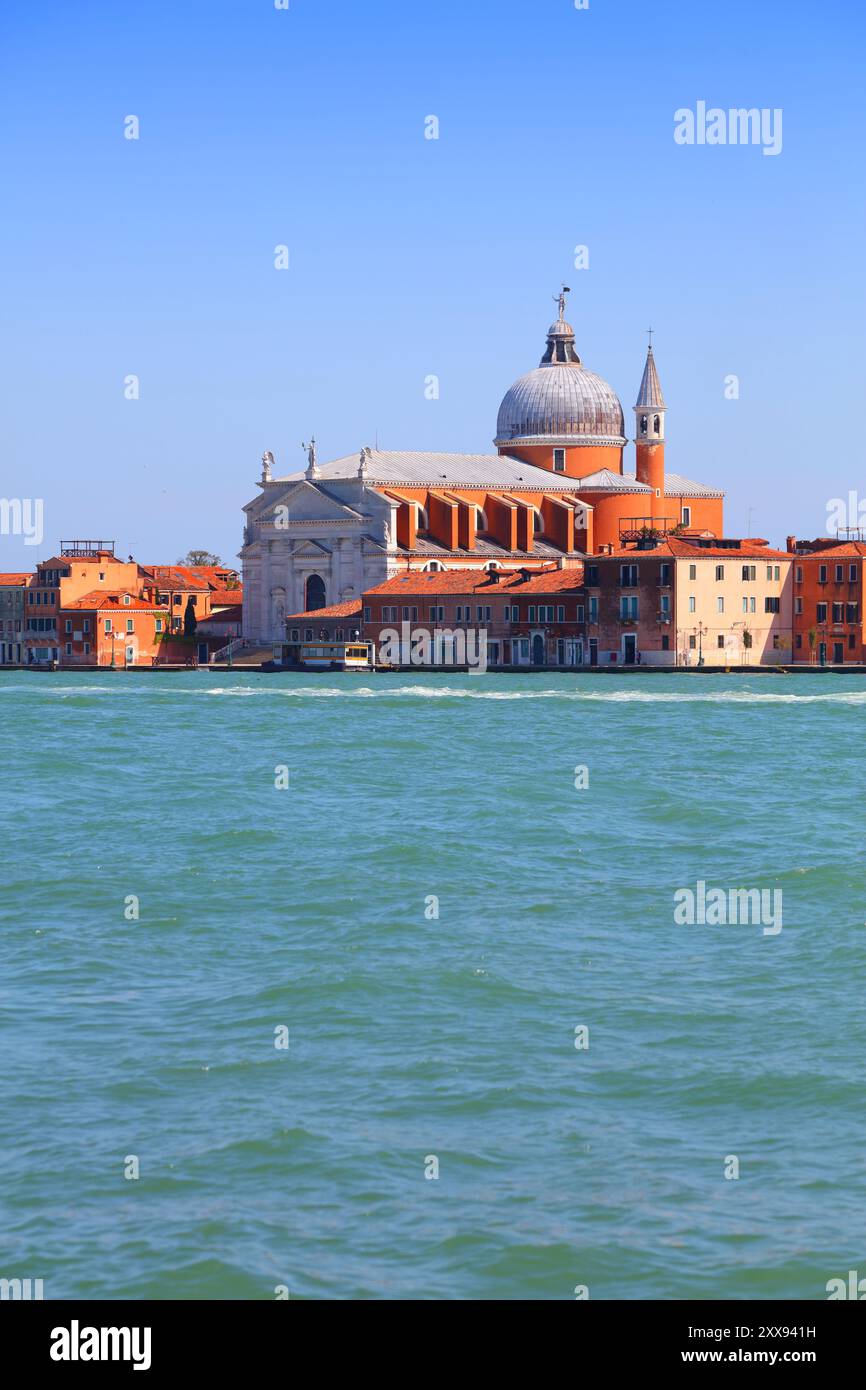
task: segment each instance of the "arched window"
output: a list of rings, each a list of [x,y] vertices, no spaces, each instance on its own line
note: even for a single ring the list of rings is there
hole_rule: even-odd
[[[444,566],[437,560],[431,560],[423,566],[423,571],[434,572],[440,572],[444,570]]]
[[[416,511],[416,524],[417,530],[426,531],[429,529],[429,521],[426,509],[419,504]]]
[[[488,531],[488,521],[485,511],[480,507],[476,507],[476,532],[484,532]]]
[[[641,435],[646,435],[648,428],[648,420],[646,415],[640,416],[640,431]]]
[[[490,561],[484,564],[483,569],[485,572],[497,571],[501,569],[499,562],[495,561]]]
[[[660,434],[660,417],[657,413],[654,417],[654,432],[656,435]]]
[[[313,611],[326,606],[326,590],[324,581],[318,574],[311,574],[306,581],[305,592],[305,611]]]

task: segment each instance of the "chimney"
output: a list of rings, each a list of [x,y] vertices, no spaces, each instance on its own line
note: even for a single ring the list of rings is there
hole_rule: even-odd
[[[797,541],[795,536],[788,535],[786,547],[788,553],[796,553]]]

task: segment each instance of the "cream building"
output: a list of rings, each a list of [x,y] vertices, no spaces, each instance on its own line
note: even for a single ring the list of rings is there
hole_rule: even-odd
[[[793,568],[791,555],[743,540],[727,550],[716,543],[704,550],[673,541],[677,664],[695,667],[702,658],[705,665],[754,665],[791,663],[793,653]],[[688,557],[676,553],[688,549]]]

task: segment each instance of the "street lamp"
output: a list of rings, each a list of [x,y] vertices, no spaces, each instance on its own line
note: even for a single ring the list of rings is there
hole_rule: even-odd
[[[709,630],[701,621],[694,630],[698,636],[698,667],[702,667],[704,663],[702,652],[702,636]]]
[[[112,630],[111,637],[111,655],[110,670],[116,670],[115,649],[115,634]]]

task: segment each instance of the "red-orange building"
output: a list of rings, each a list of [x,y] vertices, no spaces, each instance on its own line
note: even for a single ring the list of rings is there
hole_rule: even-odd
[[[472,569],[431,572],[409,570],[364,593],[362,637],[373,642],[377,653],[381,652],[387,634],[389,650],[393,647],[392,632],[398,632],[405,664],[409,664],[412,641],[419,632],[442,636],[447,652],[459,633],[476,639],[483,632],[486,646],[486,661],[491,665],[581,665],[583,660],[584,591],[581,567],[556,565],[545,567],[525,566],[517,570],[494,569],[485,573]]]
[[[794,567],[794,662],[826,666],[866,663],[863,622],[864,602],[864,572],[866,568],[866,541],[841,541],[827,537],[806,541],[788,537],[788,549]]]

